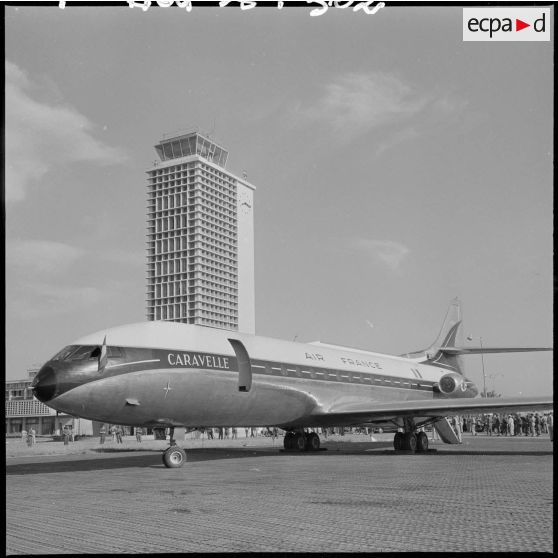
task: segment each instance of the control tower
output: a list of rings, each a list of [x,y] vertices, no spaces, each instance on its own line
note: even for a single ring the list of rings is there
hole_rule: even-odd
[[[147,320],[166,320],[234,330],[250,333],[255,333],[254,260],[254,235],[253,216],[255,187],[244,178],[239,178],[226,170],[228,151],[200,131],[192,131],[163,138],[155,147],[159,160],[148,170],[147,201],[147,302]]]

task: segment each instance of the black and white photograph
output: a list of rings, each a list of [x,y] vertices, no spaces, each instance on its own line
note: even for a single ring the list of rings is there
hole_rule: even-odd
[[[4,2],[4,130],[6,555],[214,553],[553,552],[553,311],[554,7],[544,3],[322,1],[176,1],[68,2]]]

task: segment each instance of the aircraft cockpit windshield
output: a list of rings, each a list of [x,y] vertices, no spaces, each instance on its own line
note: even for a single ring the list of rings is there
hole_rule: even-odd
[[[70,345],[58,352],[51,360],[54,361],[76,361],[88,359],[95,359],[99,357],[101,353],[101,347],[93,345]],[[107,346],[107,358],[122,358],[122,351],[121,347]]]

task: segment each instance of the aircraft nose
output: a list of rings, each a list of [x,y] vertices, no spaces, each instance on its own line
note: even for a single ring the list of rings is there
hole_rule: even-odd
[[[45,403],[51,400],[55,394],[57,385],[56,382],[56,375],[54,370],[51,366],[45,365],[41,369],[36,376],[32,384],[33,391],[36,398]]]

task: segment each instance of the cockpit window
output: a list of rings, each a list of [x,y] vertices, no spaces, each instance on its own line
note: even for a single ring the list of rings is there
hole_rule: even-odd
[[[72,346],[68,346],[63,349],[56,354],[51,360],[64,360],[68,358],[75,350],[79,348],[79,346],[73,345]]]
[[[107,348],[107,354],[109,358],[123,358],[124,356],[123,349],[119,347],[114,346],[110,346],[108,347]]]
[[[73,345],[65,347],[50,360],[68,361],[69,360],[73,361],[97,358],[101,355],[101,347],[92,345],[84,346]],[[124,358],[123,350],[121,347],[109,346],[107,348],[107,358]]]
[[[90,358],[94,358],[98,355],[94,354],[97,349],[100,355],[100,349],[90,346],[81,346],[71,354],[68,358],[68,360],[82,360]]]

